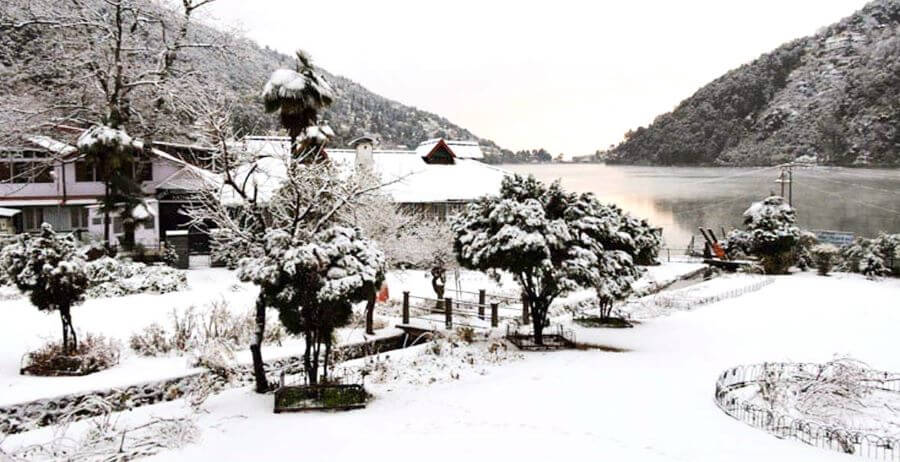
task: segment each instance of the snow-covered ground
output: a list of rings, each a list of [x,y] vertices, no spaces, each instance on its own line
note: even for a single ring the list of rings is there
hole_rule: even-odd
[[[202,310],[211,302],[224,300],[233,312],[246,312],[252,309],[258,289],[252,284],[240,282],[232,271],[220,268],[205,268],[187,272],[189,290],[165,294],[140,294],[121,297],[90,299],[73,309],[73,320],[78,332],[100,334],[119,341],[123,345],[121,363],[113,368],[83,377],[36,377],[19,375],[23,354],[61,336],[57,313],[42,313],[35,309],[26,298],[11,293],[12,299],[0,299],[0,406],[70,393],[123,386],[179,376],[195,371],[184,356],[148,358],[138,356],[129,351],[127,346],[130,335],[155,322],[166,326],[173,310],[180,313],[192,306]],[[510,277],[504,278],[498,283],[481,273],[464,270],[448,274],[447,295],[462,299],[476,299],[477,295],[456,293],[457,289],[476,292],[482,288],[491,293],[516,296],[516,286]],[[387,279],[391,299],[395,306],[402,300],[402,292],[408,289],[412,295],[434,297],[428,272],[411,270],[390,272]],[[702,266],[687,264],[673,263],[649,268],[641,284],[655,284],[661,281],[671,281]],[[302,353],[302,339],[289,339],[282,347],[268,345],[263,352],[267,359]],[[338,331],[339,342],[345,343],[363,341],[363,330],[355,326]],[[388,328],[399,315],[399,310],[379,305],[376,311],[381,316],[389,316]],[[250,363],[248,351],[239,351],[237,358],[238,362]]]
[[[418,457],[451,461],[519,458],[523,460],[736,461],[859,460],[792,441],[781,440],[726,416],[713,402],[714,383],[719,372],[734,365],[770,361],[828,361],[835,353],[852,355],[879,369],[900,371],[896,334],[900,319],[900,281],[891,279],[874,282],[853,275],[837,274],[827,278],[808,273],[777,277],[773,284],[742,296],[649,320],[632,329],[578,329],[578,340],[627,351],[589,350],[526,354],[523,360],[488,366],[477,372],[460,374],[459,379],[427,385],[403,384],[368,384],[377,398],[364,410],[341,413],[272,414],[272,395],[256,395],[246,388],[229,390],[209,400],[198,421],[203,431],[197,444],[157,455],[154,460],[281,460],[301,457],[313,460],[382,460],[392,457]],[[138,422],[149,417],[185,414],[185,404],[176,401],[123,413],[122,421]],[[50,438],[53,429],[47,428],[9,437],[2,445],[5,449]]]

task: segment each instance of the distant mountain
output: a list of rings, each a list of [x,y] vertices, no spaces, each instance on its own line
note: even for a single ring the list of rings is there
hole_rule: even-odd
[[[337,138],[330,144],[343,146],[349,141],[363,134],[377,135],[383,147],[395,147],[403,145],[413,148],[422,141],[437,137],[467,140],[479,140],[488,156],[500,156],[501,149],[492,141],[479,138],[466,129],[454,124],[442,117],[377,95],[355,81],[323,71],[338,93],[335,103],[324,113],[324,118],[335,131]],[[294,58],[221,30],[194,23],[193,35],[204,42],[228,44],[228,52],[192,51],[184,54],[182,66],[202,75],[219,79],[242,103],[235,108],[234,121],[242,134],[262,134],[278,131],[278,116],[265,114],[258,97],[271,72],[281,67],[294,67]],[[43,52],[55,46],[52,36],[29,30],[18,34],[0,34],[0,76],[4,76],[4,70],[14,62],[27,62],[48,61]],[[30,88],[13,87],[0,80],[0,97],[13,92],[35,94],[48,100],[54,97],[44,82],[29,82]],[[28,0],[5,0],[10,11],[15,11],[14,7],[27,8]],[[64,85],[82,85],[83,82],[60,82],[54,81],[56,91],[65,91]],[[100,3],[104,0],[85,0]],[[304,43],[297,43],[300,49]]]
[[[770,165],[813,156],[821,163],[836,165],[862,165],[900,167],[900,0],[875,0],[854,14],[812,36],[790,42],[716,79],[679,104],[672,112],[661,115],[648,127],[629,131],[625,140],[611,151],[609,162],[616,163],[678,165]]]

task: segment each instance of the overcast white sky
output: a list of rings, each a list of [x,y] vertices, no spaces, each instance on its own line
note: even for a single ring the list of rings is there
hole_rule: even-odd
[[[285,53],[301,47],[311,53],[317,63],[332,72],[348,77],[381,95],[441,115],[481,136],[512,149],[545,147],[554,153],[584,154],[620,141],[628,129],[647,124],[717,76],[794,38],[808,35],[864,6],[865,0],[663,0],[499,2],[486,0],[391,0],[377,1],[219,0],[209,11],[219,20],[240,25],[248,37]]]

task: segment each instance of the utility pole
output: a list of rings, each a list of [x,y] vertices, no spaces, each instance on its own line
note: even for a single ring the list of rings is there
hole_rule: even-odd
[[[788,186],[788,197],[789,205],[792,206],[792,164],[783,164],[779,177],[774,181],[780,184],[781,190],[781,197],[785,197],[785,184],[789,185]]]

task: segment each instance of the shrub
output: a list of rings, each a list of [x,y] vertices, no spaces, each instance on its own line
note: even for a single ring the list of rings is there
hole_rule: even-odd
[[[255,328],[255,318],[250,314],[232,314],[224,301],[212,302],[205,311],[198,311],[193,305],[180,313],[174,309],[170,315],[168,329],[154,322],[130,337],[129,344],[132,350],[143,356],[161,356],[173,351],[184,353],[192,352],[196,354],[205,350],[212,344],[222,344],[231,349],[243,348],[251,342]],[[265,341],[281,345],[287,334],[285,329],[277,320],[273,320],[266,325]]]
[[[795,250],[796,264],[801,270],[806,271],[815,265],[814,258],[812,251],[813,247],[817,245],[818,239],[814,233],[807,231],[802,231],[798,238]]]
[[[162,260],[165,264],[171,267],[175,268],[178,264],[179,256],[173,245],[165,245],[163,249]]]
[[[800,230],[794,225],[795,219],[795,211],[781,196],[772,196],[761,201],[753,203],[743,214],[746,230],[729,233],[727,247],[730,254],[735,251],[741,251],[758,257],[767,274],[785,274],[794,263],[796,259],[795,250],[800,237]]]
[[[876,239],[858,238],[851,244],[842,248],[841,253],[842,262],[841,269],[850,272],[860,273],[869,278],[873,278],[890,275],[893,271],[890,265],[896,266],[897,253],[900,249],[900,234],[889,234],[881,233]]]
[[[819,274],[825,276],[829,273],[839,255],[839,250],[836,246],[829,244],[819,244],[811,247],[811,252],[813,260]]]
[[[62,343],[56,342],[50,342],[39,349],[28,354],[26,358],[27,364],[22,370],[23,374],[43,376],[78,375],[85,375],[103,370],[118,364],[120,353],[119,344],[102,336],[88,334],[77,346],[75,350],[67,353]]]
[[[148,265],[121,259],[103,257],[88,263],[85,268],[89,283],[87,294],[90,297],[110,297],[141,293],[167,293],[187,289],[187,278],[184,272],[162,264]]]

